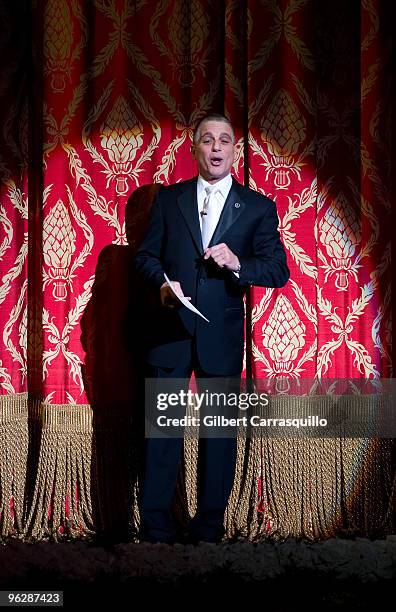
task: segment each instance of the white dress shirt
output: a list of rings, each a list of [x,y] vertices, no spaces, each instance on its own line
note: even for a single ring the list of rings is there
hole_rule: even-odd
[[[225,203],[232,186],[232,176],[230,174],[214,184],[209,183],[199,174],[197,184],[197,200],[200,226],[202,232],[202,217],[201,213],[203,209],[205,199],[207,195],[206,188],[208,187],[213,189],[213,195],[211,198],[210,205],[216,207],[216,227]],[[234,275],[239,278],[239,272],[233,272]]]
[[[214,184],[209,183],[200,176],[198,177],[197,186],[197,198],[199,218],[200,226],[202,231],[202,217],[201,213],[203,209],[203,206],[206,195],[205,187],[210,187],[215,192],[211,198],[211,206],[215,206],[216,210],[217,225],[219,219],[225,203],[232,186],[232,176],[230,174]]]

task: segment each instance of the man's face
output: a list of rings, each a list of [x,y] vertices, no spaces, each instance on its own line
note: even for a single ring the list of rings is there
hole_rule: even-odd
[[[220,121],[208,120],[201,125],[199,135],[199,140],[192,148],[192,153],[198,164],[199,173],[204,179],[210,183],[214,183],[220,180],[229,174],[233,163],[234,163],[236,154],[231,127],[227,123]]]

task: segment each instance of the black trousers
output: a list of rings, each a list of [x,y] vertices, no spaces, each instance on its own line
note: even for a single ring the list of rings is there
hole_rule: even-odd
[[[141,534],[144,539],[167,542],[176,539],[177,531],[171,512],[178,474],[183,445],[183,438],[147,438],[146,442],[143,490],[140,507],[141,517]],[[236,460],[236,434],[232,437],[212,438],[199,438],[198,467],[197,512],[190,524],[189,530],[195,538],[209,541],[218,541],[224,532],[223,522],[224,514],[233,484]],[[197,381],[198,392],[200,390],[200,378],[215,378],[211,373],[203,371],[196,359],[193,343],[191,343],[191,351],[186,354],[184,362],[180,362],[174,369],[149,366],[147,376],[151,378],[163,379],[170,378],[181,378],[187,380],[186,388],[193,371]],[[233,382],[237,377],[233,376]]]

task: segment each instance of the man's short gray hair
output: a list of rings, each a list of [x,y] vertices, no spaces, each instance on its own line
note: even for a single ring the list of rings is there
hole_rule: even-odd
[[[231,129],[232,134],[233,142],[235,142],[235,136],[232,124],[230,120],[226,116],[216,113],[210,113],[201,118],[195,128],[193,136],[193,144],[196,145],[199,141],[201,134],[201,128],[203,124],[209,121],[214,121],[226,123]]]

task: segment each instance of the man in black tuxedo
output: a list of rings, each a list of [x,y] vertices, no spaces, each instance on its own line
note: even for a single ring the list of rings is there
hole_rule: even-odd
[[[153,206],[148,231],[134,259],[137,273],[159,294],[159,307],[151,313],[147,334],[147,350],[148,376],[156,378],[189,378],[194,370],[196,378],[225,377],[240,377],[243,363],[244,319],[243,295],[249,286],[282,287],[290,277],[285,254],[277,229],[278,221],[275,204],[268,198],[239,184],[230,174],[235,158],[235,138],[231,122],[222,115],[212,114],[203,118],[196,127],[193,139],[192,153],[198,165],[199,177],[159,189]],[[200,439],[198,471],[199,476],[197,513],[190,525],[191,539],[217,542],[222,539],[224,513],[233,484],[236,455],[236,442],[234,438]],[[170,512],[177,479],[183,439],[148,439],[147,441],[145,473],[141,506],[141,536],[147,541],[174,542],[176,531]],[[179,306],[175,294],[186,296],[210,320],[209,324],[184,306]],[[164,279],[164,272],[171,281],[172,289]]]

